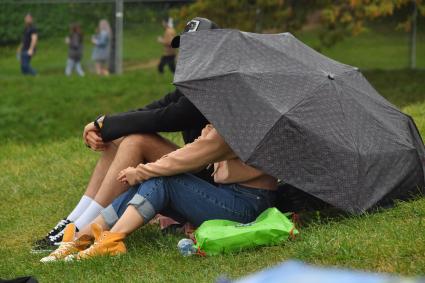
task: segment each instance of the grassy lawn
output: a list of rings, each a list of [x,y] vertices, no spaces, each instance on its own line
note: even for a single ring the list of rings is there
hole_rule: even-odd
[[[402,203],[393,208],[377,213],[353,217],[327,219],[319,214],[315,215],[310,224],[301,228],[301,238],[276,246],[241,252],[236,254],[202,258],[196,257],[184,258],[179,255],[176,245],[181,236],[162,236],[157,227],[151,226],[140,229],[127,240],[128,254],[118,258],[104,258],[68,264],[62,263],[44,265],[39,263],[40,255],[29,254],[32,241],[41,236],[54,224],[69,213],[81,195],[98,156],[85,147],[80,138],[82,127],[100,113],[111,113],[139,107],[173,89],[171,73],[161,76],[151,69],[128,72],[124,76],[101,78],[90,75],[84,78],[62,76],[66,51],[58,44],[53,44],[60,39],[49,39],[44,46],[50,48],[48,54],[40,53],[34,64],[42,74],[34,78],[23,78],[19,76],[12,48],[0,48],[0,166],[2,173],[0,177],[0,255],[2,259],[0,266],[0,278],[10,278],[23,275],[34,275],[42,282],[62,281],[67,282],[85,281],[96,282],[134,281],[165,282],[211,282],[223,273],[231,278],[236,278],[288,259],[299,259],[313,264],[339,266],[374,271],[391,272],[412,276],[425,275],[425,199]],[[425,71],[386,70],[369,70],[364,74],[381,93],[405,112],[413,116],[423,136],[425,136]],[[403,67],[402,51],[392,50],[387,43],[397,38],[365,33],[364,38],[350,39],[325,52],[341,61],[369,69],[376,68],[392,69]],[[140,46],[138,31],[127,32],[125,60],[130,64],[151,60],[160,54],[154,40],[161,30],[149,31],[142,36],[149,44]],[[417,54],[421,66],[425,67],[425,48],[423,40]],[[181,143],[179,134],[168,134],[176,142]],[[305,33],[306,41],[314,42],[314,36]],[[352,48],[354,43],[360,48]]]

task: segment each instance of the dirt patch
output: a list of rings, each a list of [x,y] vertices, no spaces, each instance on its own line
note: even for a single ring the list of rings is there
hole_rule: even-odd
[[[134,63],[126,64],[124,67],[124,71],[133,71],[147,69],[154,68],[159,64],[159,60],[157,59],[153,59],[148,61],[138,63]]]

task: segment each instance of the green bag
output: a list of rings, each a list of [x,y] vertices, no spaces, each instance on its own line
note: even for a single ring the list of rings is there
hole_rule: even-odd
[[[275,208],[269,208],[259,215],[257,219],[251,223],[243,224],[226,220],[212,220],[206,221],[195,231],[196,246],[199,254],[208,255],[216,255],[222,253],[226,253],[259,246],[270,245],[275,245],[287,239],[291,236],[293,237],[299,233],[292,222],[285,215]]]

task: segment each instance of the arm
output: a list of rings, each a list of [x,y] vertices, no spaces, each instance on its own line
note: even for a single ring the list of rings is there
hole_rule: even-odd
[[[167,106],[163,107],[123,113],[111,116],[105,116],[102,127],[100,131],[103,141],[106,142],[125,136],[136,133],[176,132],[201,125],[206,123],[206,119],[194,105],[185,97],[181,96],[176,102],[170,102]]]
[[[141,164],[136,167],[138,168],[129,168],[122,171],[118,177],[119,181],[128,182],[131,184],[147,180],[153,177],[164,176],[168,176],[197,171],[212,163],[237,157],[224,140],[212,126],[207,126],[203,131],[202,136],[192,143],[185,146],[165,156],[153,163]],[[128,172],[133,176],[125,176]],[[207,135],[204,131],[208,131]]]
[[[175,35],[171,30],[167,30],[164,34],[164,36],[161,41],[161,43],[165,46],[171,46],[171,42]]]
[[[35,48],[38,40],[38,37],[37,33],[33,33],[31,36],[31,42],[30,46],[28,50],[28,55],[31,56],[33,55],[34,51]]]
[[[103,47],[107,46],[109,40],[109,36],[107,32],[102,31],[97,38],[93,40],[93,43],[98,46]]]
[[[169,93],[162,98],[153,102],[138,110],[142,110],[159,108],[164,107],[170,104],[170,103],[177,102],[183,94],[178,90],[176,90],[174,91]]]

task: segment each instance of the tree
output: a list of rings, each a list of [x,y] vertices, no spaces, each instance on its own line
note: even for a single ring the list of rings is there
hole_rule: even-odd
[[[402,28],[407,32],[411,31],[414,18],[412,17],[415,5],[422,15],[425,15],[425,1],[421,0],[333,0],[320,0],[317,6],[321,7],[321,22],[324,28],[320,36],[320,40],[324,46],[330,46],[348,35],[356,35],[362,32],[365,27],[365,22],[372,21],[382,18],[392,16],[399,10],[404,12],[399,21],[397,28]]]
[[[237,28],[246,31],[251,31],[262,32],[272,30],[298,30],[306,20],[307,16],[313,7],[310,3],[315,1],[303,0],[294,0],[290,1],[286,0],[199,0],[192,4],[186,6],[172,13],[180,20],[180,27],[184,26],[187,20],[198,16],[210,18],[220,26],[228,28]]]
[[[407,11],[405,18],[400,21],[399,26],[407,31],[411,29],[412,18],[410,9],[415,3],[421,15],[425,15],[425,0],[199,0],[194,3],[186,6],[173,13],[180,21],[181,28],[188,19],[198,16],[208,17],[221,26],[228,28],[236,28],[246,31],[266,32],[271,31],[287,31],[294,32],[300,29],[306,22],[311,13],[320,11],[320,22],[321,27],[320,40],[323,46],[330,46],[347,36],[356,35],[363,31],[366,22],[393,15],[395,11],[403,9]]]

